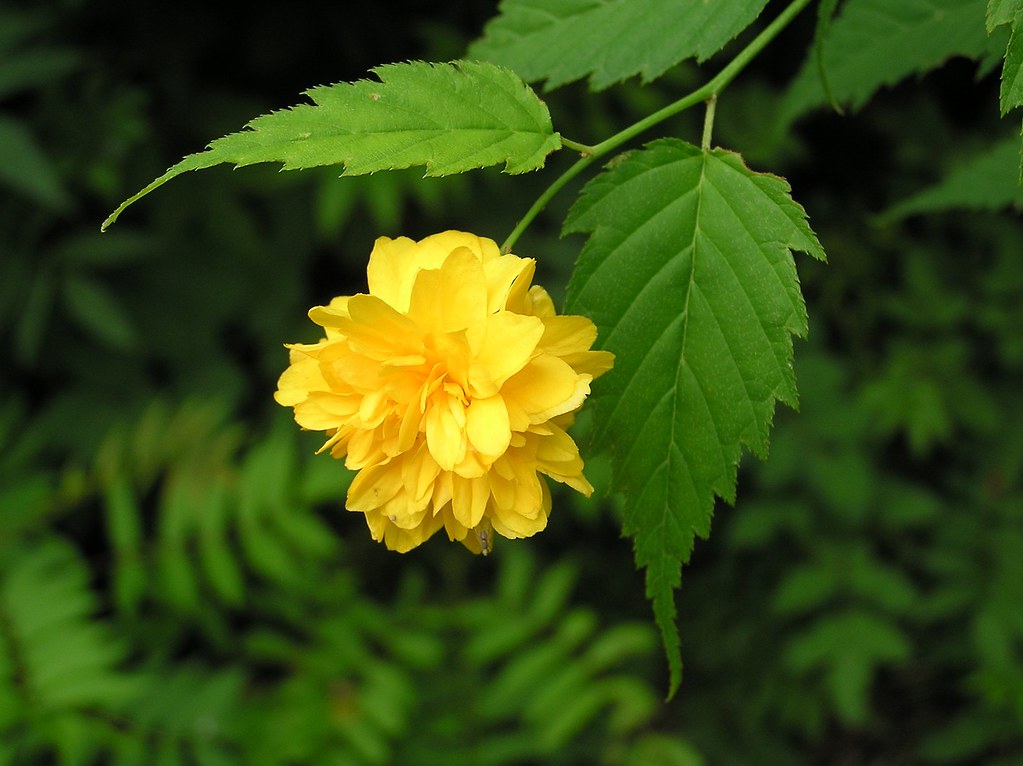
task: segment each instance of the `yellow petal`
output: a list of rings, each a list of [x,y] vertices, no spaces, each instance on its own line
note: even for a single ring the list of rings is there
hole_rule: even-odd
[[[588,498],[594,489],[582,474],[584,465],[574,441],[565,431],[549,423],[551,435],[539,439],[536,456],[538,470],[553,479],[569,486]]]
[[[484,476],[471,479],[455,477],[453,483],[452,513],[457,521],[468,528],[475,527],[482,520],[490,495],[490,487],[488,478]]]
[[[544,288],[538,285],[534,285],[529,288],[526,299],[529,305],[529,312],[524,312],[546,319],[556,316],[556,309],[550,296]]]
[[[591,320],[582,316],[567,315],[550,317],[543,320],[544,332],[540,345],[545,352],[559,357],[563,357],[571,353],[588,351],[597,337],[597,328]]]
[[[339,320],[349,317],[347,306],[350,296],[339,296],[332,299],[328,306],[316,306],[309,310],[308,315],[311,320],[322,327],[337,329]]]
[[[400,312],[407,311],[414,279],[421,264],[428,268],[435,266],[423,263],[415,242],[407,237],[391,238],[381,237],[376,240],[368,262],[367,273],[369,292]]]
[[[431,454],[442,470],[451,471],[464,457],[467,446],[464,429],[465,423],[464,407],[452,397],[439,393],[434,395],[425,415],[427,443]]]
[[[348,339],[348,345],[369,357],[382,361],[405,356],[418,355],[422,348],[421,342],[422,332],[414,322],[374,295],[353,295],[348,305],[351,318],[338,320],[340,328]]]
[[[527,290],[535,269],[535,261],[508,254],[483,263],[487,289],[488,314],[509,308],[508,303],[522,302],[519,297]]]
[[[451,252],[439,269],[420,270],[413,285],[408,314],[424,330],[443,333],[457,332],[483,322],[487,311],[487,298],[485,276],[479,257],[467,248],[461,247]]]
[[[357,473],[349,487],[347,497],[346,506],[350,511],[367,512],[381,507],[395,496],[402,487],[402,478],[400,469],[390,464],[383,464],[364,468]]]
[[[326,348],[333,344],[332,340],[325,338],[313,344],[305,344],[299,343],[285,344],[285,347],[289,349],[289,364],[293,364],[302,359],[307,358],[318,358],[319,354]]]
[[[466,232],[451,230],[429,236],[419,241],[417,245],[424,260],[432,260],[438,264],[443,261],[446,255],[458,248],[466,248],[473,252],[481,262],[487,262],[500,257],[500,249],[494,240]],[[435,268],[433,264],[425,268]]]
[[[546,528],[551,506],[551,495],[545,480],[539,479],[536,488],[535,504],[530,509],[530,514],[520,513],[513,509],[494,509],[489,518],[495,531],[503,536],[511,539],[529,537]]]
[[[443,520],[427,515],[419,525],[412,529],[403,529],[386,519],[383,528],[383,541],[388,549],[403,553],[421,545],[443,526]],[[367,514],[367,522],[369,519],[369,514]]]
[[[294,404],[295,418],[299,425],[310,430],[324,430],[337,427],[348,422],[358,410],[360,397],[333,393],[328,391],[315,391],[309,393],[305,400]]]
[[[404,486],[414,501],[425,503],[433,498],[435,481],[440,473],[440,468],[430,454],[425,444],[421,444],[415,453],[405,457],[402,467],[402,478]]]
[[[358,470],[377,465],[387,460],[389,456],[382,450],[382,443],[375,432],[370,430],[357,429],[352,429],[346,446],[347,452],[345,464],[348,469]],[[383,498],[383,502],[389,498]]]
[[[493,509],[514,509],[516,502],[518,486],[514,481],[494,473],[489,476],[492,499]]]
[[[278,389],[274,395],[275,401],[284,406],[292,406],[306,399],[310,391],[321,391],[329,389],[320,371],[320,365],[316,359],[305,357],[294,362],[283,372],[278,381]]]
[[[394,524],[403,529],[410,530],[419,526],[424,521],[427,512],[428,500],[426,502],[413,500],[408,492],[404,488],[378,510]]]
[[[474,399],[466,409],[466,435],[474,448],[485,455],[494,457],[502,455],[508,447],[511,439],[511,433],[508,410],[500,395],[482,399]]]
[[[466,478],[473,478],[485,475],[489,472],[490,466],[494,458],[468,449],[467,448],[464,459],[456,465],[453,470],[453,474]]]
[[[489,519],[485,517],[476,527],[468,531],[460,540],[467,549],[476,554],[486,555],[493,550],[494,542],[494,531],[491,523]]]
[[[369,392],[362,398],[359,408],[359,417],[362,428],[374,428],[382,423],[384,419],[389,412],[391,404],[384,391],[377,389]]]
[[[462,524],[455,518],[450,505],[446,505],[438,517],[443,519],[444,528],[450,540],[455,541],[461,541],[465,540],[469,532],[469,528]]]
[[[445,507],[449,506],[453,495],[453,474],[446,471],[441,471],[438,475],[434,483],[433,494],[433,505],[434,515],[438,515],[442,513]]]
[[[455,333],[430,333],[423,337],[423,346],[429,359],[438,360],[428,376],[433,386],[438,380],[443,387],[455,384],[463,388],[467,385],[468,373],[471,353],[464,332]]]
[[[403,452],[410,450],[419,434],[422,421],[422,414],[418,405],[414,401],[407,404],[401,415],[398,437],[398,449]]]
[[[511,415],[513,431],[525,430],[521,423],[524,418],[528,423],[541,423],[553,417],[580,407],[589,391],[590,376],[578,374],[565,362],[555,357],[544,355],[534,359],[521,371],[508,380],[501,390]]]
[[[615,356],[610,351],[586,351],[565,355],[561,358],[572,367],[576,372],[589,375],[594,379],[613,368]]]
[[[524,316],[509,312],[502,312],[485,317],[486,321],[469,329],[466,334],[473,356],[469,381],[481,395],[491,394],[488,383],[500,389],[509,378],[520,371],[528,363],[544,332],[543,322],[536,317]]]
[[[405,312],[409,309],[414,282],[420,270],[439,268],[451,252],[459,248],[467,248],[482,262],[498,258],[500,254],[497,244],[492,240],[469,233],[456,231],[447,231],[424,238],[418,242],[405,237],[394,239],[383,237],[377,239],[370,257],[367,272],[369,292],[383,300],[400,312]]]
[[[526,315],[532,315],[532,299],[528,296],[535,271],[536,263],[534,259],[523,259],[523,268],[509,289],[504,299],[504,308],[515,313]]]

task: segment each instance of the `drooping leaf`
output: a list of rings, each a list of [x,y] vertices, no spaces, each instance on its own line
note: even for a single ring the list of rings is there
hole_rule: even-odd
[[[639,73],[645,81],[651,81],[679,62],[692,57],[703,62],[754,21],[766,5],[766,0],[731,0],[726,3],[711,3],[701,0],[503,0],[499,15],[486,26],[483,38],[470,47],[468,57],[488,60],[511,68],[528,81],[546,80],[548,90],[588,76],[591,88],[598,90]]]
[[[989,0],[986,25],[989,35],[998,27],[1008,25],[1010,29],[1009,37],[1004,56],[1000,88],[999,104],[1002,117],[1016,107],[1023,105],[1023,0]],[[1021,147],[1021,161],[1017,163],[1018,171],[1016,175],[1017,185],[1023,184],[1023,147]]]
[[[413,62],[373,68],[380,81],[363,80],[313,88],[305,92],[312,102],[255,118],[242,131],[214,140],[206,151],[188,156],[119,206],[102,225],[108,227],[128,205],[180,174],[229,162],[237,167],[263,162],[282,162],[284,171],[328,165],[343,166],[342,176],[425,165],[427,176],[441,176],[503,163],[507,173],[521,173],[542,167],[547,155],[560,147],[560,136],[554,132],[547,108],[528,87],[509,70],[487,63],[463,62],[444,64]]]
[[[839,17],[833,21],[825,42],[822,55],[829,88],[834,99],[854,110],[863,106],[878,89],[893,85],[911,74],[925,72],[940,65],[953,56],[981,57],[990,53],[992,44],[985,29],[985,0],[847,0],[841,7]],[[793,83],[782,105],[781,118],[785,124],[809,110],[826,103],[827,99],[818,71],[818,66],[812,53]]]
[[[1023,9],[1023,0],[989,0],[987,9],[986,20],[986,27],[989,34],[997,27],[1011,23],[1014,15],[1018,10]]]
[[[680,679],[681,665],[675,619],[674,591],[697,536],[708,536],[716,496],[735,501],[737,463],[744,445],[764,457],[776,400],[796,406],[792,335],[805,336],[808,323],[791,252],[797,249],[823,260],[824,252],[784,179],[749,171],[739,156],[721,149],[708,152],[678,140],[663,140],[629,156],[589,183],[567,219],[565,231],[590,233],[569,287],[568,310],[593,317],[603,346],[617,354],[615,368],[602,379],[595,400],[595,439],[613,451],[614,487],[626,494],[624,533],[633,537],[637,564],[646,568],[647,592],[668,651],[673,691]]]
[[[982,210],[994,210],[1010,206],[1023,207],[1023,191],[1018,182],[1019,140],[1014,137],[997,144],[988,150],[968,159],[954,169],[941,181],[896,204],[882,214],[880,221],[889,223],[911,215],[934,213],[955,209]]]
[[[1000,92],[1000,108],[1003,116],[1016,107],[1023,105],[1023,3],[1018,3],[1012,18],[1012,29],[1005,55],[1002,73]]]

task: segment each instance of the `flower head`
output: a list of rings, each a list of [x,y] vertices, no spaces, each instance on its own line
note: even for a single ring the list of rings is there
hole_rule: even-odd
[[[377,239],[367,267],[369,293],[338,297],[309,311],[310,318],[324,329],[325,337],[315,344],[290,344],[290,365],[280,378],[274,399],[293,410],[302,428],[327,432],[324,448],[357,473],[348,490],[347,509],[364,514],[373,538],[402,553],[418,546],[441,528],[475,552],[489,552],[495,533],[508,538],[528,537],[545,528],[552,503],[545,476],[589,496],[591,491],[576,444],[565,431],[588,394],[592,380],[612,367],[611,353],[591,350],[597,330],[587,317],[558,315],[546,290],[531,284],[536,262],[501,252],[492,240],[450,230],[416,242],[406,237]]]

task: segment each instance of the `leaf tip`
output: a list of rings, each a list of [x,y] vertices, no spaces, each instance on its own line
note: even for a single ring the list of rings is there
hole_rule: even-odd
[[[100,232],[105,233],[110,226],[118,219],[119,215],[123,208],[123,204],[109,214],[105,220],[100,224]]]

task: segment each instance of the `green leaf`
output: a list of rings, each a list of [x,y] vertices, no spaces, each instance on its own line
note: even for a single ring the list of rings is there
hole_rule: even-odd
[[[0,117],[0,183],[54,210],[65,210],[71,201],[49,158],[39,145],[32,133],[17,121]]]
[[[1011,23],[1014,15],[1021,9],[1023,9],[1023,0],[989,0],[987,8],[986,21],[986,28],[989,34],[997,27]]]
[[[823,606],[835,596],[839,589],[838,572],[824,563],[814,562],[792,567],[779,584],[773,596],[772,607],[775,612],[782,615],[800,614]]]
[[[867,612],[850,611],[815,622],[789,644],[786,653],[786,661],[793,669],[804,672],[817,668],[825,668],[828,672],[827,679],[833,703],[842,719],[848,724],[861,725],[865,722],[868,714],[867,700],[871,681],[876,669],[883,664],[905,660],[913,651],[905,634],[899,627],[888,621]]]
[[[616,354],[616,364],[595,390],[595,438],[598,445],[614,449],[615,490],[626,492],[623,533],[634,537],[637,564],[646,568],[647,591],[670,658],[672,691],[678,686],[681,673],[673,591],[680,585],[680,565],[688,559],[696,536],[708,535],[716,496],[734,502],[737,464],[744,444],[763,457],[776,400],[796,406],[792,335],[806,335],[807,319],[791,252],[794,248],[823,260],[825,255],[783,178],[751,172],[738,155],[722,150],[707,152],[678,140],[663,140],[624,158],[588,184],[566,221],[565,232],[591,232],[569,287],[568,310],[594,318],[602,345]]]
[[[113,550],[113,579],[115,599],[119,610],[134,615],[146,591],[147,577],[141,554],[143,534],[142,529],[141,511],[135,492],[127,475],[119,474],[110,480],[104,490],[108,536]]]
[[[284,171],[328,165],[343,165],[342,175],[357,175],[420,165],[426,167],[426,176],[441,176],[503,163],[507,173],[520,173],[541,168],[548,154],[560,148],[560,136],[554,132],[546,105],[511,71],[491,64],[472,62],[441,64],[414,62],[377,67],[371,71],[380,79],[317,87],[304,92],[314,104],[302,104],[253,119],[242,131],[214,140],[207,151],[186,157],[117,208],[101,226],[106,229],[128,205],[182,173],[226,163],[239,167],[262,162],[282,162]]]
[[[62,540],[52,537],[28,545],[25,540],[9,557],[0,559],[0,623],[5,627],[0,642],[0,655],[10,653],[10,657],[0,657],[0,670],[6,665],[19,668],[16,692],[23,697],[18,717],[30,718],[77,709],[97,708],[108,711],[115,709],[134,693],[134,678],[116,669],[125,652],[108,625],[92,616],[98,606],[89,585],[89,573],[77,552]],[[0,673],[0,699],[5,696],[3,688],[8,680]]]
[[[486,26],[483,38],[470,47],[468,57],[488,60],[512,68],[528,81],[546,80],[548,90],[588,76],[590,85],[595,91],[640,73],[644,81],[651,81],[682,60],[695,57],[700,62],[710,57],[757,18],[766,4],[766,0],[731,0],[726,3],[710,3],[700,0],[502,0],[500,14]]]
[[[995,210],[1010,206],[1023,207],[1023,191],[1018,182],[1018,167],[1019,138],[1013,137],[995,145],[986,151],[969,158],[956,167],[941,181],[892,206],[879,217],[880,222],[887,224],[912,215],[937,213],[955,209],[980,210]]]
[[[818,14],[813,43],[812,53],[824,95],[827,101],[836,111],[841,112],[841,108],[836,102],[831,90],[828,80],[828,76],[823,54],[824,48],[824,42],[827,37],[837,9],[838,0],[822,0],[818,6]]]
[[[1018,3],[1012,21],[1012,29],[1005,55],[1002,73],[1000,92],[1000,109],[1003,116],[1016,107],[1023,105],[1023,3]]]
[[[39,39],[49,30],[57,26],[54,15],[38,8],[27,10],[0,7],[0,101],[28,89],[38,89],[82,66],[82,57],[75,51],[66,47],[51,46]]]
[[[240,606],[245,600],[245,582],[241,570],[240,563],[229,542],[230,508],[227,493],[221,484],[214,484],[209,490],[203,504],[203,511],[198,518],[199,530],[198,543],[201,563],[212,587],[225,603],[232,606]]]
[[[5,99],[26,90],[41,89],[53,81],[61,79],[82,66],[82,57],[76,52],[66,48],[49,46],[37,43],[30,49],[6,56],[0,55],[0,99]],[[0,17],[0,25],[6,20]]]
[[[112,292],[99,281],[80,274],[69,277],[65,284],[65,295],[67,308],[81,328],[112,349],[122,351],[129,351],[138,346],[139,337],[134,324]]]
[[[684,740],[656,733],[646,733],[627,751],[625,766],[647,766],[651,764],[658,764],[662,766],[705,766],[706,762],[697,749]]]
[[[940,65],[953,56],[981,57],[989,52],[990,44],[985,27],[985,0],[848,0],[842,6],[840,16],[832,23],[824,45],[823,62],[829,88],[834,99],[855,109],[862,107],[879,88],[893,85],[911,74],[925,72]],[[793,83],[781,107],[781,118],[783,125],[827,101],[815,58],[812,53]]]

